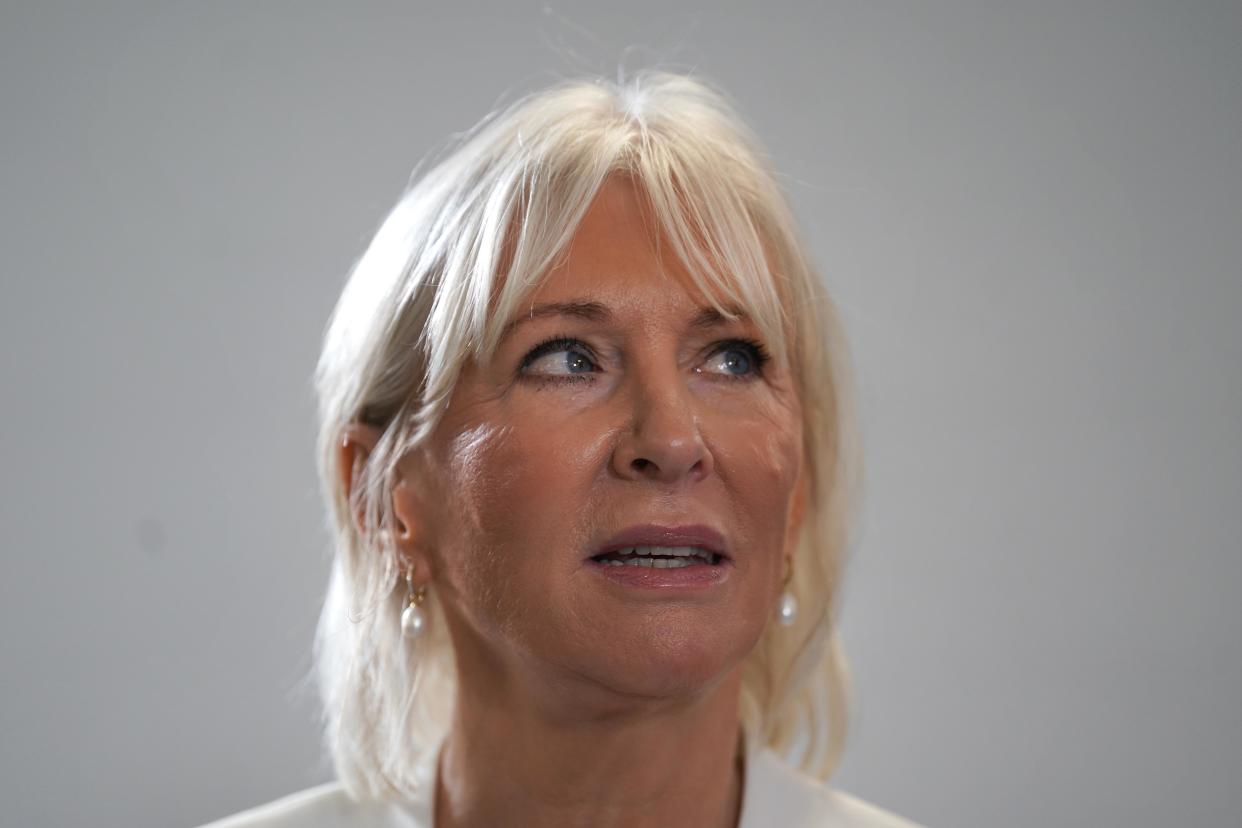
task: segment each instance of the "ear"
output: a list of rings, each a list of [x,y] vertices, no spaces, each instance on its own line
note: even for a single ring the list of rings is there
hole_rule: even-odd
[[[353,420],[343,428],[337,444],[337,469],[340,479],[341,488],[348,503],[353,494],[354,485],[360,477],[363,466],[373,451],[382,433],[379,428]],[[354,514],[355,526],[361,528],[363,524],[363,515],[360,509]]]
[[[391,532],[391,538],[401,558],[400,565],[403,572],[411,567],[415,568],[414,579],[416,584],[426,583],[430,578],[430,561],[423,542],[423,519],[425,512],[409,477],[409,469],[405,463],[399,463],[391,495],[393,513],[396,519],[395,527],[381,527],[380,532]],[[373,452],[382,434],[380,429],[371,425],[355,421],[343,428],[337,445],[338,459],[337,469],[347,501],[352,495],[354,486],[360,478],[362,468]],[[355,526],[362,528],[365,516],[360,507],[354,514]]]

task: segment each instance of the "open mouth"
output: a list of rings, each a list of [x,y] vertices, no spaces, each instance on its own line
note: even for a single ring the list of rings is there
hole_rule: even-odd
[[[712,566],[720,566],[723,556],[710,550],[692,546],[633,546],[619,549],[594,556],[590,559],[606,566],[627,566],[653,568],[680,568],[703,565]]]

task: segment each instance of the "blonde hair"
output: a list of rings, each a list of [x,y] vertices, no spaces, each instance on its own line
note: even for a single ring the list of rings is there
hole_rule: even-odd
[[[332,573],[314,644],[326,743],[339,778],[354,798],[385,798],[414,792],[417,760],[445,734],[455,696],[455,664],[441,609],[431,600],[431,631],[413,653],[400,637],[399,618],[406,592],[396,549],[377,528],[392,524],[390,489],[397,460],[426,439],[442,415],[466,359],[487,362],[504,324],[562,253],[606,176],[626,174],[639,186],[675,253],[721,314],[736,304],[756,321],[776,359],[793,369],[802,403],[809,498],[794,557],[791,585],[800,609],[794,627],[769,628],[743,665],[742,723],[749,739],[771,747],[808,773],[826,781],[838,762],[845,736],[847,675],[836,627],[836,599],[861,477],[849,383],[849,360],[841,322],[811,264],[763,148],[725,95],[700,78],[649,69],[619,82],[596,79],[565,81],[519,99],[482,120],[407,188],[353,268],[329,322],[315,376],[319,407],[318,468],[336,548]],[[364,464],[355,464],[352,499],[342,485],[338,446],[344,428],[356,419],[380,427],[382,436]]]

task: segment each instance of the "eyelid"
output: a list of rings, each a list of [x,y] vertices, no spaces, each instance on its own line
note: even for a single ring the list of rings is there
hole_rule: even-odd
[[[540,342],[527,351],[521,360],[520,369],[524,369],[537,359],[549,353],[553,353],[563,350],[574,350],[584,352],[593,362],[597,359],[594,350],[579,338],[565,334],[558,334]]]

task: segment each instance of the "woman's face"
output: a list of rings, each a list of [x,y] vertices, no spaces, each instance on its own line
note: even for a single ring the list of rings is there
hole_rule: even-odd
[[[755,645],[773,612],[794,535],[795,493],[802,480],[801,412],[791,376],[746,343],[762,341],[752,323],[695,318],[709,306],[671,256],[658,260],[632,184],[615,177],[604,186],[573,239],[568,255],[518,313],[489,366],[466,365],[444,418],[427,446],[426,486],[420,500],[399,504],[399,512],[417,523],[432,573],[431,590],[444,606],[463,679],[505,683],[523,675],[562,686],[583,683],[627,696],[668,697],[701,691],[729,674]],[[708,526],[724,539],[720,562],[643,566],[594,560],[607,540],[630,527],[652,524],[665,527]],[[552,303],[573,303],[573,309],[543,309]],[[693,538],[674,545],[713,545]]]

